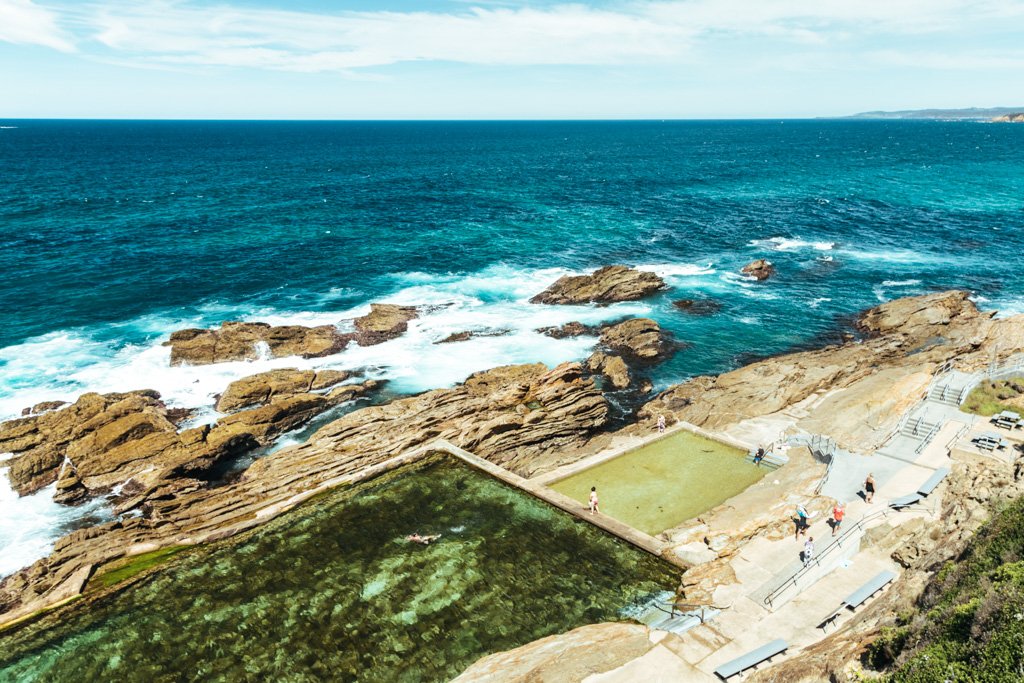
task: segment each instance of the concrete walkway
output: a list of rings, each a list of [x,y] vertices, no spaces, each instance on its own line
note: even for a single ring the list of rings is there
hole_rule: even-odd
[[[679,634],[663,634],[656,648],[615,670],[585,680],[595,683],[642,680],[659,681],[715,681],[714,668],[775,638],[787,640],[793,652],[816,642],[854,616],[842,608],[842,600],[884,569],[900,574],[900,567],[885,553],[859,543],[864,531],[881,524],[898,526],[918,517],[933,518],[946,488],[942,485],[922,502],[900,512],[888,508],[889,501],[914,492],[940,467],[950,466],[950,448],[986,422],[961,412],[944,397],[964,394],[967,376],[960,373],[948,377],[950,389],[938,392],[939,401],[928,397],[912,408],[901,427],[914,418],[927,427],[926,434],[898,433],[870,456],[841,451],[835,459],[821,494],[847,503],[842,546],[825,552],[834,540],[826,520],[816,519],[808,533],[815,538],[820,565],[803,572],[796,585],[780,590],[770,605],[764,598],[786,584],[803,565],[799,559],[804,539],[790,536],[775,541],[760,537],[745,544],[729,561],[737,582],[720,586],[714,593],[714,604],[727,607],[714,619]],[[870,471],[877,482],[874,503],[868,504],[862,495],[863,483]],[[822,628],[824,620],[839,610],[837,618]]]

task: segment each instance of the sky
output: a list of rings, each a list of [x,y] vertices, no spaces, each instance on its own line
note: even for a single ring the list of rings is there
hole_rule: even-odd
[[[1024,105],[1024,0],[599,0],[568,2],[553,0],[213,0],[0,0],[0,118],[401,119],[777,118],[843,115],[868,110]]]

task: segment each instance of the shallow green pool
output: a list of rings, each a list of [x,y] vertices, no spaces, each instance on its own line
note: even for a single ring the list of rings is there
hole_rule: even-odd
[[[653,535],[688,520],[736,495],[761,478],[766,470],[745,461],[746,451],[683,430],[552,484],[551,488],[584,503],[588,501],[591,487],[596,485],[602,512],[645,532]]]
[[[421,467],[321,497],[237,539],[181,554],[161,570],[122,592],[91,605],[78,603],[0,638],[0,681],[93,681],[446,681],[483,655],[592,622],[618,619],[624,605],[678,584],[677,572],[669,565],[496,480],[448,459],[437,459]],[[403,537],[413,532],[442,535],[430,546],[405,543]]]

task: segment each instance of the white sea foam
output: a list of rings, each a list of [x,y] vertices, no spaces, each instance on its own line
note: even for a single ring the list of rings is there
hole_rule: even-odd
[[[813,308],[817,308],[822,303],[831,302],[833,299],[826,297],[820,297],[813,299],[808,303],[809,307]]]
[[[421,316],[410,323],[409,330],[399,338],[371,347],[352,346],[338,354],[321,359],[271,358],[265,351],[257,360],[222,363],[211,365],[170,367],[169,348],[160,345],[173,330],[228,319],[260,320],[275,325],[299,324],[306,325],[338,324],[369,311],[369,303],[345,310],[324,312],[286,311],[269,308],[235,308],[221,304],[207,305],[188,319],[151,315],[101,330],[76,329],[51,333],[0,350],[0,418],[16,416],[24,407],[46,400],[74,401],[84,391],[109,392],[148,388],[158,390],[168,404],[187,407],[212,406],[214,396],[235,379],[276,368],[376,368],[372,375],[390,380],[397,392],[416,392],[457,383],[473,372],[500,365],[541,361],[550,365],[585,357],[595,342],[592,337],[556,340],[537,333],[535,329],[578,320],[590,325],[625,316],[650,315],[651,305],[637,301],[604,307],[531,305],[527,300],[569,270],[559,269],[524,271],[500,265],[476,273],[435,275],[420,273],[404,273],[393,276],[396,287],[392,294],[374,300],[423,306]],[[452,333],[467,331],[503,333],[451,344],[434,344]],[[150,338],[149,342],[130,346],[104,340],[122,333]],[[212,421],[217,415],[208,411],[201,421]]]
[[[808,241],[798,238],[789,238],[778,236],[772,238],[751,240],[747,245],[752,247],[767,248],[781,252],[793,252],[806,249],[812,249],[820,251],[827,251],[831,250],[835,247],[835,243],[830,241]]]
[[[712,263],[708,263],[704,266],[696,264],[683,263],[681,264],[667,264],[639,265],[635,267],[639,270],[646,271],[651,271],[664,278],[690,278],[714,274],[717,272]]]
[[[909,279],[905,280],[886,280],[881,283],[881,287],[908,287],[921,284],[921,280],[917,279]]]
[[[908,279],[904,280],[885,280],[871,288],[878,301],[884,302],[893,297],[888,294],[888,289],[899,289],[904,290],[916,287],[921,284],[921,280],[915,279]],[[914,292],[901,291],[899,295],[903,297]]]
[[[897,265],[917,265],[943,264],[963,261],[954,253],[938,254],[932,254],[906,249],[885,249],[877,250],[848,248],[839,250],[844,257],[851,258],[856,260]]]
[[[19,497],[11,487],[5,469],[0,471],[0,547],[3,551],[0,555],[0,577],[6,576],[46,555],[51,551],[54,541],[69,531],[69,525],[86,516],[94,516],[100,519],[111,519],[112,515],[104,499],[95,500],[78,507],[67,507],[53,502],[52,498],[56,488],[55,483],[29,496]]]

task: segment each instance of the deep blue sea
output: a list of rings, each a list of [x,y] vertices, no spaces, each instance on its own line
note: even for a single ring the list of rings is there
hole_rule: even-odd
[[[553,340],[535,333],[535,328],[575,320],[594,322],[630,315],[652,316],[690,346],[654,373],[659,388],[699,373],[721,372],[754,355],[766,355],[831,338],[842,319],[883,300],[945,288],[969,288],[981,306],[1010,313],[1024,310],[1024,126],[923,121],[485,122],[196,122],[0,121],[0,418],[43,399],[73,399],[82,392],[156,388],[174,405],[208,405],[231,379],[276,366],[369,367],[400,393],[457,383],[473,371],[511,362],[579,360],[588,354],[594,339]],[[307,324],[336,323],[364,312],[371,300],[434,305],[401,339],[312,361],[284,359],[191,368],[167,368],[168,349],[160,345],[172,330],[236,319]],[[587,271],[610,262],[642,266],[665,276],[673,290],[651,300],[602,308],[536,306],[526,301],[562,274]],[[718,315],[696,318],[673,309],[673,299],[710,296],[724,304]],[[777,265],[778,276],[763,284],[737,275],[743,263],[765,256]],[[458,344],[433,344],[452,332],[485,329],[511,332]]]

